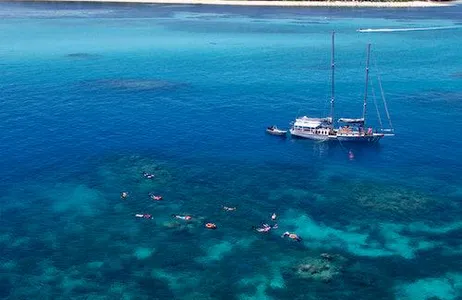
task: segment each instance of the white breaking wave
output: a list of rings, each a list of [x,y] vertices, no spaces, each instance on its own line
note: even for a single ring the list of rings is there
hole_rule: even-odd
[[[418,31],[427,31],[436,30],[451,29],[462,28],[462,26],[442,26],[438,27],[425,27],[405,28],[385,28],[371,29],[373,28],[365,29],[358,29],[357,32],[397,32]]]

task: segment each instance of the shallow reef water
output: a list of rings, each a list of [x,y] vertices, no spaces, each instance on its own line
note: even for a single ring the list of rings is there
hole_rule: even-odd
[[[409,189],[387,193],[388,187],[378,187],[368,197],[381,199],[390,203],[390,208],[377,200],[363,205],[364,190],[356,195],[357,202],[345,204],[348,200],[338,199],[337,191],[315,191],[292,184],[292,178],[283,178],[271,168],[239,165],[236,169],[209,170],[198,164],[197,170],[191,162],[187,168],[163,159],[138,155],[101,158],[83,177],[57,182],[50,178],[9,189],[2,197],[2,227],[15,229],[3,232],[0,241],[2,245],[2,287],[6,297],[15,298],[54,295],[58,298],[83,297],[173,298],[224,299],[231,296],[237,299],[272,298],[277,299],[394,298],[403,299],[420,297],[423,293],[430,296],[457,295],[460,284],[460,221],[432,221],[431,212],[421,211],[423,196]],[[274,212],[278,214],[278,228],[266,233],[258,233],[251,227],[271,222],[270,215]],[[297,232],[304,240],[299,243],[280,237],[284,231]],[[163,201],[153,201],[148,196],[153,191],[163,194]],[[171,214],[191,215],[193,219],[189,221],[174,219]],[[208,230],[203,226],[207,221],[218,224],[218,230]],[[152,214],[152,219],[135,218],[135,213]],[[143,170],[155,174],[155,179],[147,179],[142,176]],[[224,204],[237,206],[235,211],[223,211]],[[314,184],[326,185],[322,178],[313,177]],[[120,199],[121,190],[130,192],[128,198]],[[425,201],[444,202],[444,199],[429,197]],[[266,182],[258,189],[250,189],[257,182]],[[272,188],[271,182],[278,182],[278,188]],[[393,197],[401,199],[397,205]]]

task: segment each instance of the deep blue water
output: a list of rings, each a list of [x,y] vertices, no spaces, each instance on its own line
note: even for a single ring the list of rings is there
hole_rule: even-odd
[[[462,141],[459,136],[462,107],[462,6],[418,9],[282,8],[154,5],[0,3],[0,11],[0,213],[0,299],[448,299],[462,298]],[[380,74],[396,134],[371,147],[328,144],[265,135],[264,127],[274,124],[286,128],[296,115],[321,116],[327,114],[330,89],[330,31],[336,30],[336,115],[356,118],[362,109],[366,43],[372,43],[371,79]],[[404,32],[358,33],[357,28],[444,27],[448,29]],[[273,211],[278,214],[279,229],[261,235],[250,228],[268,221]],[[300,244],[279,237],[286,230],[298,233],[304,239]],[[368,114],[371,124],[378,125],[371,93]],[[192,214],[192,222],[175,221],[171,214]],[[135,219],[134,213],[152,213],[153,220]],[[159,203],[148,199],[150,191],[165,196]],[[310,274],[299,267],[309,264],[321,269]],[[216,222],[218,231],[205,230],[204,222]],[[142,178],[143,170],[157,175],[153,181]],[[238,207],[234,212],[223,212],[222,205]],[[319,256],[326,251],[335,258],[329,261]],[[125,201],[118,197],[123,190],[131,194]],[[353,162],[347,158],[350,147],[355,154]]]

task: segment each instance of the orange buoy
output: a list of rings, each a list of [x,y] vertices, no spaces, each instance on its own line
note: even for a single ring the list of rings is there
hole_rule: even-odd
[[[217,228],[216,224],[212,223],[206,223],[205,226],[207,229],[215,229]]]

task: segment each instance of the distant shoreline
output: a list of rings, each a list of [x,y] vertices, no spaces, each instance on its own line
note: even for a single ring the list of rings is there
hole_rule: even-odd
[[[351,7],[402,8],[440,7],[453,5],[453,2],[439,2],[419,1],[397,2],[382,2],[360,1],[276,1],[234,0],[41,0],[37,1],[33,0],[26,0],[23,2],[80,2],[103,3],[122,3],[145,4],[157,4],[202,5],[214,5],[249,6],[300,7]]]

